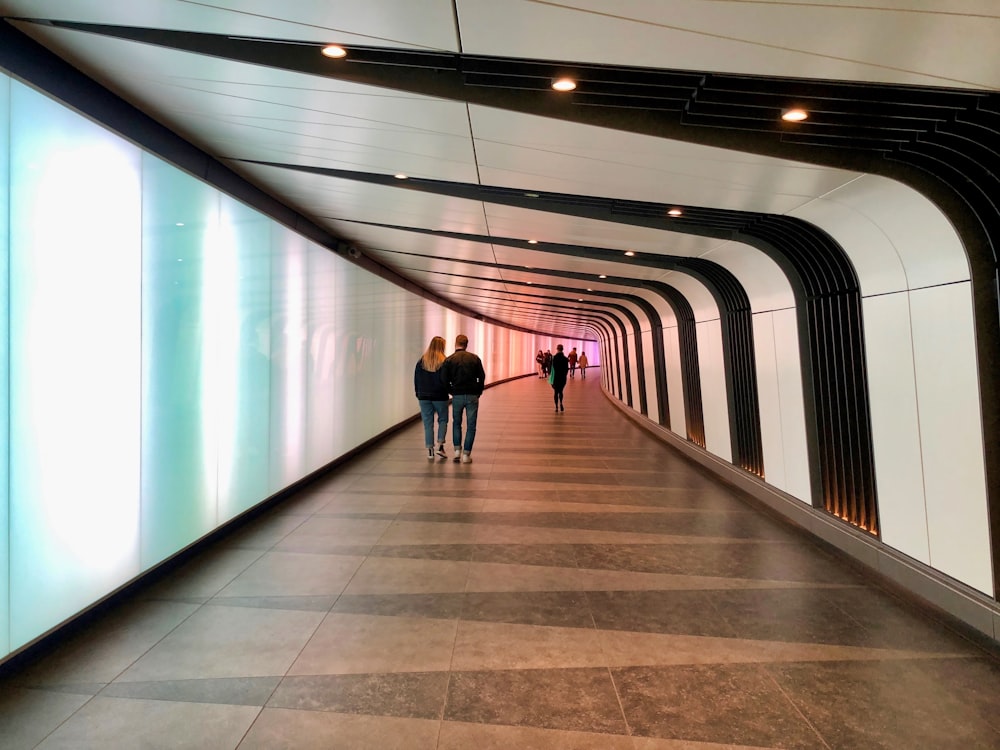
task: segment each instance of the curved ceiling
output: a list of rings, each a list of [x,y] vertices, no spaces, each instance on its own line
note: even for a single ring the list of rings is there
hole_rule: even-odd
[[[930,11],[926,0],[784,1],[772,0],[623,0],[617,2],[520,0],[367,0],[363,2],[236,0],[140,0],[126,4],[94,0],[0,0],[0,12],[14,26],[362,254],[465,310],[515,326],[569,338],[594,338],[594,322],[642,283],[690,287],[697,263],[728,264],[750,290],[749,273],[769,280],[757,294],[790,302],[787,283],[757,239],[804,225],[792,216],[809,214],[858,178],[885,149],[914,141],[1000,86],[1000,70],[990,53],[1000,36],[996,0],[951,0]],[[801,125],[780,122],[781,110],[796,103],[810,108],[815,116]],[[581,85],[570,95],[551,92],[548,82],[560,72],[575,76]],[[335,62],[319,55],[322,43],[345,44],[348,58]],[[809,164],[802,148],[826,149]],[[847,221],[856,208],[840,204]]]

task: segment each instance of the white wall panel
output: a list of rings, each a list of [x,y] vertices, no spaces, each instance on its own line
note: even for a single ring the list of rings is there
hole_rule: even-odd
[[[781,395],[777,367],[772,313],[758,313],[752,317],[762,446],[764,462],[764,473],[767,482],[781,489],[786,489],[785,465],[781,416]]]
[[[686,411],[684,403],[682,375],[678,328],[671,326],[663,329],[670,422],[667,426],[674,432],[686,439],[687,435],[686,422]]]
[[[715,299],[706,287],[701,282],[694,278],[680,273],[673,273],[665,281],[683,294],[691,307],[696,321],[700,323],[704,321],[719,318],[720,313]]]
[[[642,377],[645,387],[647,402],[647,415],[653,422],[658,422],[659,411],[656,384],[657,375],[656,370],[656,361],[654,357],[652,332],[646,328],[642,331],[641,340],[645,365]]]
[[[795,306],[794,294],[786,276],[776,262],[759,250],[744,243],[736,242],[726,242],[718,248],[701,257],[719,264],[731,272],[741,284],[749,297],[752,312],[757,312]]]
[[[728,461],[732,462],[732,448],[730,438],[730,427],[723,356],[721,323],[717,319],[697,324],[697,336],[706,444],[706,450]]]
[[[920,443],[920,421],[918,416],[912,342],[910,332],[909,294],[902,293],[865,299],[863,305],[875,468],[881,538],[884,543],[924,563],[930,563],[930,557]]]
[[[933,567],[985,593],[993,591],[978,381],[970,284],[957,284],[910,292],[914,353],[930,543],[930,562]]]
[[[953,227],[940,210],[926,198],[910,188],[887,178],[865,174],[791,214],[814,223],[840,242],[857,270],[864,296],[955,282],[969,279],[968,260]]]
[[[791,309],[773,311],[771,315],[773,334],[775,363],[780,401],[782,446],[784,454],[785,482],[783,490],[811,505],[812,498],[805,425],[805,413],[796,310]]]

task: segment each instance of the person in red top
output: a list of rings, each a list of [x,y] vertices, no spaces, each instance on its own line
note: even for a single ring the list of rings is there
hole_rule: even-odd
[[[569,368],[569,377],[574,378],[577,365],[578,357],[577,352],[575,347],[573,347],[570,352],[567,356]]]

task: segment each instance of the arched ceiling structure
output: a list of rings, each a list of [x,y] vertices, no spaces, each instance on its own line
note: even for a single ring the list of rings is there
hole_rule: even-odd
[[[514,326],[567,338],[595,338],[594,319],[641,283],[687,287],[714,275],[735,276],[749,292],[751,307],[796,294],[817,294],[815,273],[838,274],[838,266],[812,262],[837,244],[837,231],[817,229],[795,216],[819,213],[867,172],[897,177],[907,172],[918,185],[964,133],[962,115],[993,109],[1000,70],[989,53],[1000,37],[1000,12],[992,0],[858,0],[849,4],[819,0],[624,0],[610,5],[596,0],[372,0],[344,2],[241,0],[146,0],[116,4],[101,0],[0,0],[0,10],[10,27],[43,45],[329,234],[335,250],[387,268],[464,311]],[[977,198],[942,194],[942,202],[972,206],[967,222],[983,221]],[[560,74],[575,77],[579,87],[572,93],[553,92],[549,83]],[[803,124],[782,123],[781,112],[800,105],[812,114]],[[857,207],[841,202],[841,222],[869,220]],[[329,42],[345,46],[347,57],[334,61],[319,53]],[[989,231],[979,233],[983,257],[991,255]],[[528,282],[547,292],[525,297]]]

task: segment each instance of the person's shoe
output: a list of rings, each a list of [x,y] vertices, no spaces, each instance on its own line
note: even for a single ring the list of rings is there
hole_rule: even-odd
[[[461,463],[471,463],[473,459],[472,459],[471,455],[467,452],[463,452],[461,455]]]
[[[564,406],[561,402],[560,405],[560,411],[564,411]]]
[[[427,449],[427,459],[431,461],[433,461],[435,457],[434,451],[433,448],[429,447]]]
[[[461,448],[457,446],[455,448],[455,453],[452,461],[457,463],[461,461]]]
[[[447,459],[447,454],[445,453],[445,449],[443,444],[438,446],[436,453],[437,456],[443,459]]]

